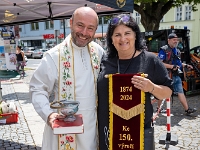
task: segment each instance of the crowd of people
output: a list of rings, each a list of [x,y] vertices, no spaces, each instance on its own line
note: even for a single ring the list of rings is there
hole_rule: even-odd
[[[50,104],[52,101],[65,99],[70,100],[75,100],[80,102],[78,113],[83,114],[84,128],[84,133],[76,135],[76,150],[108,150],[109,141],[105,135],[105,127],[109,128],[109,122],[108,79],[104,77],[107,74],[126,74],[143,72],[148,75],[147,77],[137,76],[132,76],[129,81],[135,88],[145,92],[145,109],[144,132],[144,150],[155,150],[154,139],[154,130],[152,118],[153,116],[153,107],[151,103],[151,95],[153,95],[160,101],[171,96],[173,90],[179,94],[179,98],[185,101],[183,92],[180,89],[180,83],[177,83],[179,90],[175,90],[174,80],[178,79],[175,77],[170,78],[167,68],[175,70],[179,68],[177,64],[168,64],[164,62],[165,58],[161,51],[159,54],[159,60],[154,54],[147,51],[143,41],[139,27],[132,16],[128,14],[121,14],[112,17],[108,26],[106,39],[107,41],[107,52],[105,53],[104,49],[96,43],[92,41],[99,23],[98,17],[95,11],[89,7],[81,7],[75,10],[70,20],[70,26],[71,32],[62,43],[49,50],[41,61],[40,65],[35,71],[30,82],[30,96],[34,107],[37,112],[46,123],[43,139],[42,150],[55,150],[60,147],[59,136],[53,134],[52,127],[55,119],[63,119],[65,116],[50,108]],[[195,112],[195,110],[188,107],[186,102],[183,105],[187,114]],[[172,41],[176,35],[169,35],[169,41],[175,46],[176,43]],[[182,64],[184,67],[193,68],[190,65]]]

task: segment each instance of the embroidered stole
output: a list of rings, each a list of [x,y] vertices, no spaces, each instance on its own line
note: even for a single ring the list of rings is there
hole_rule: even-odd
[[[72,45],[71,35],[69,35],[59,46],[59,82],[58,99],[61,100],[76,100],[75,95],[75,90],[74,61],[74,53]],[[98,51],[90,42],[88,45],[88,51],[90,55],[90,59],[94,77],[95,91],[97,97],[97,88],[96,81],[100,68],[100,60],[98,56]],[[74,134],[61,134],[63,135],[58,135],[58,150],[76,150],[77,148],[76,139],[76,135]]]

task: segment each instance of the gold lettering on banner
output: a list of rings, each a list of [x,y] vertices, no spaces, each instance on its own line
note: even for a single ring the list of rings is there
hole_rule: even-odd
[[[132,95],[120,95],[120,100],[132,100]]]
[[[119,134],[119,140],[122,141],[120,140],[127,141],[132,141],[131,134],[126,134],[124,133],[122,134],[123,133]],[[129,132],[130,131],[130,127],[126,126],[122,126],[122,133],[124,131],[125,132]]]
[[[134,149],[134,144],[127,144],[121,143],[123,144],[118,144],[118,147],[121,149]]]
[[[132,141],[131,134],[121,133],[119,135],[119,140],[122,141]],[[128,144],[120,143],[122,144],[118,144],[118,147],[121,149],[134,149],[134,144]],[[130,127],[126,126],[122,126],[122,132],[129,132],[130,131]]]
[[[124,87],[120,87],[120,92],[132,92],[132,86],[128,87],[130,86],[122,86]]]
[[[119,134],[119,138],[120,136],[119,140],[128,141],[132,141],[131,135],[129,134]]]
[[[126,93],[124,92],[128,93],[131,93],[132,91],[132,86],[121,86],[120,89],[120,93]],[[130,95],[126,94],[128,95],[120,95],[120,100],[132,100],[132,94]]]
[[[122,129],[122,131],[130,131],[130,128],[126,126],[123,126]]]

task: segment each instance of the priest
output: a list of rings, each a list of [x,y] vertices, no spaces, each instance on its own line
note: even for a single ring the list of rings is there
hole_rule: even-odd
[[[97,14],[92,8],[86,7],[82,7],[75,10],[70,20],[70,26],[71,32],[62,43],[57,45],[46,53],[40,64],[34,73],[30,82],[30,94],[32,103],[36,111],[46,123],[43,137],[42,150],[68,150],[66,149],[75,150],[97,150],[97,116],[96,112],[97,96],[96,85],[97,77],[99,72],[101,59],[104,53],[103,47],[92,41],[99,22]],[[52,129],[52,124],[55,119],[63,119],[65,116],[50,108],[50,102],[57,100],[72,100],[80,102],[78,113],[83,115],[84,130],[83,134],[72,135],[70,134],[54,135]]]

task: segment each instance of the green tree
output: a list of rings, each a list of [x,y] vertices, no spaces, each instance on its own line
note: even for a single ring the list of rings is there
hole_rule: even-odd
[[[104,24],[108,24],[110,19],[112,18],[112,15],[107,15],[105,16],[99,16],[99,24],[102,24],[102,17],[104,17]]]
[[[192,6],[192,10],[195,11],[197,10],[196,7],[197,4],[200,3],[200,0],[134,0],[134,10],[138,12],[141,16],[141,22],[145,29],[145,31],[149,31],[158,30],[160,22],[163,17],[171,8],[180,6],[185,3],[187,2]]]

